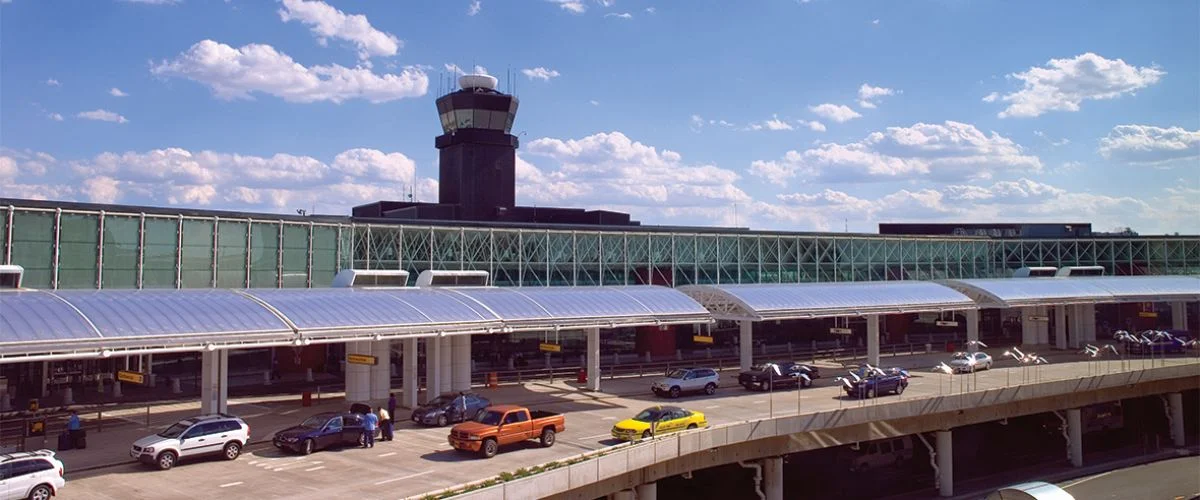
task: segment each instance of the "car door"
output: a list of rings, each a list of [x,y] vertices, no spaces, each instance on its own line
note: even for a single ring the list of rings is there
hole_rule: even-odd
[[[4,500],[8,500],[20,498],[19,494],[24,492],[13,492],[14,486],[11,484],[15,481],[11,476],[11,463],[5,463],[0,465],[0,499]]]
[[[985,353],[977,353],[975,354],[977,366],[985,366],[988,362],[988,355]]]
[[[218,430],[215,422],[207,422],[194,425],[181,435],[180,453],[180,457],[198,455],[217,451],[223,443],[218,442],[212,434]]]
[[[522,410],[515,410],[506,414],[502,425],[499,431],[499,440],[500,444],[509,444],[525,440],[529,437],[529,432],[530,424],[527,411]]]

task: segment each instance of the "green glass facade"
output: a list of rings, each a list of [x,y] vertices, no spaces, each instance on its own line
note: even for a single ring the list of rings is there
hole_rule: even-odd
[[[116,206],[113,211],[71,210],[29,206],[0,207],[3,262],[24,266],[26,288],[164,288],[325,287],[342,268],[406,269],[415,275],[425,269],[487,270],[499,286],[533,286],[790,282],[1005,277],[1022,266],[1104,266],[1109,274],[1200,274],[1200,236],[1063,239],[993,239],[753,232],[737,233],[613,231],[463,227],[342,222],[309,222],[295,218],[201,216],[165,213],[124,213]]]

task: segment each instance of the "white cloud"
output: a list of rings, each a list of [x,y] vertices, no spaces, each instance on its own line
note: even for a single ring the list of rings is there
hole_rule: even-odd
[[[656,8],[654,7],[648,7],[644,9],[648,14],[652,14],[652,15],[656,13]]]
[[[873,25],[878,25],[880,24],[880,20],[879,19],[875,19],[871,21]]]
[[[60,82],[55,79],[51,78],[47,80],[46,79],[45,84],[49,86],[54,86],[56,87],[61,86]]]
[[[1067,59],[1052,59],[1043,67],[1032,67],[1024,72],[1009,74],[1009,78],[1021,81],[1023,85],[1021,90],[1001,96],[994,92],[983,98],[984,102],[992,102],[998,99],[1008,103],[1008,107],[997,115],[1001,118],[1016,117],[1035,117],[1050,111],[1079,111],[1082,101],[1112,99],[1125,94],[1131,94],[1158,82],[1167,73],[1156,67],[1139,67],[1127,64],[1121,59],[1111,60],[1090,52]]]
[[[825,103],[815,106],[810,106],[808,110],[821,117],[838,123],[842,123],[863,116],[847,106]]]
[[[1181,160],[1197,160],[1200,156],[1200,130],[1189,131],[1181,127],[1164,128],[1150,125],[1117,125],[1106,137],[1101,139],[1099,151],[1104,158],[1135,164],[1148,165],[1160,165]]]
[[[1051,145],[1056,147],[1066,145],[1070,143],[1070,141],[1068,138],[1064,138],[1057,140],[1053,140],[1043,132],[1039,130],[1034,130],[1034,135],[1044,140]]]
[[[129,121],[123,116],[117,113],[111,111],[100,109],[90,111],[81,112],[76,115],[80,118],[91,120],[112,122],[124,124]]]
[[[48,113],[46,117],[54,121],[62,121],[65,119],[64,118],[61,114],[57,113]]]
[[[750,173],[782,186],[794,177],[803,176],[804,182],[858,182],[876,180],[906,180],[925,178],[947,181],[990,178],[994,172],[1039,172],[1043,168],[1040,159],[1024,153],[1023,149],[1011,140],[994,132],[989,136],[969,124],[947,121],[942,124],[917,123],[910,127],[889,127],[885,131],[871,133],[862,141],[845,144],[823,143],[802,152],[790,150],[779,160],[758,160],[751,163]]]
[[[603,16],[606,18],[611,17],[623,19],[632,19],[633,15],[630,13],[626,12],[624,13],[608,13]]]
[[[204,40],[195,44],[177,58],[153,65],[151,70],[154,75],[186,78],[208,86],[217,97],[223,99],[251,99],[253,93],[260,92],[276,96],[291,102],[309,102],[330,101],[337,103],[356,98],[378,103],[409,97],[423,96],[428,90],[428,77],[420,68],[406,67],[398,74],[376,74],[365,67],[351,68],[335,65],[305,67],[269,45],[249,44],[237,49],[211,40]]]
[[[589,100],[589,103],[593,105],[594,106],[599,106],[600,104],[600,102],[596,100]]]
[[[487,69],[487,68],[484,67],[479,65],[475,65],[473,68],[473,73],[475,74],[484,75],[488,75],[490,74]]]
[[[547,0],[548,2],[557,4],[562,9],[575,14],[583,14],[586,10],[586,5],[580,0]]]
[[[859,101],[859,106],[863,108],[872,109],[877,108],[875,101],[882,97],[895,95],[903,92],[889,88],[877,87],[865,83],[860,86],[858,91]]]
[[[705,119],[698,115],[692,114],[689,120],[689,128],[696,132],[700,132],[705,126],[717,126],[727,128],[735,128],[736,125],[723,119]],[[748,130],[758,130],[762,128],[763,124],[753,124],[745,128]]]
[[[826,126],[819,121],[814,120],[810,121],[799,120],[799,123],[809,128],[810,130],[818,132],[826,132]]]
[[[472,0],[469,5],[467,12],[467,16],[474,16],[478,14],[481,10],[481,0]]]
[[[110,89],[109,93],[111,96],[118,97],[126,97],[130,94],[128,94],[122,91],[118,88],[115,87]]]
[[[981,100],[988,103],[995,102],[999,98],[999,94],[996,92],[991,92],[982,98]]]
[[[461,69],[458,65],[451,63],[445,63],[443,68],[447,71],[457,75],[464,75],[467,73]]]
[[[326,45],[328,39],[338,39],[351,42],[357,47],[361,60],[374,56],[394,56],[402,46],[402,42],[393,34],[381,31],[372,26],[366,16],[358,14],[349,15],[320,0],[281,0],[283,7],[277,11],[283,22],[295,20],[308,25],[322,46]]]
[[[527,68],[520,71],[531,80],[535,79],[539,79],[546,81],[561,75],[558,71],[541,67],[534,68]]]
[[[794,130],[794,127],[786,121],[778,119],[778,115],[773,115],[771,119],[766,120],[760,123],[753,123],[748,126],[747,129],[752,130],[769,130],[773,131]]]
[[[615,5],[616,1],[614,0],[596,0],[597,3],[603,7],[607,8],[612,6]]]
[[[104,176],[97,176],[85,180],[82,186],[83,192],[91,203],[105,203],[109,204],[117,202],[120,197],[121,191],[117,180]]]
[[[178,4],[182,0],[118,0],[126,3],[133,3],[151,5],[165,5]]]

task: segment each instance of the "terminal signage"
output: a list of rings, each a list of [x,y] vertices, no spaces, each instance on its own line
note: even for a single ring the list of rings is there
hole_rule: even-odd
[[[358,354],[347,354],[346,361],[351,364],[371,365],[372,366],[376,365],[378,361],[376,356]]]
[[[1032,321],[1038,321],[1045,322],[1049,321],[1049,317],[1047,316],[1029,316],[1028,319]]]
[[[124,382],[128,382],[141,385],[145,383],[146,374],[131,371],[119,370],[116,375],[116,380]]]
[[[46,421],[42,418],[37,420],[31,420],[27,421],[27,437],[38,437],[45,436]]]
[[[957,321],[951,321],[939,320],[935,322],[936,327],[937,326],[955,327],[959,325]]]
[[[544,343],[540,343],[539,346],[540,351],[547,352],[561,352],[562,348],[560,344]]]
[[[852,329],[848,328],[835,327],[829,329],[830,333],[834,334],[843,335],[852,335]]]
[[[1157,318],[1157,312],[1149,311],[1140,311],[1139,313],[1139,317],[1146,318]]]
[[[713,337],[709,336],[693,336],[693,342],[697,343],[706,344],[713,344]]]

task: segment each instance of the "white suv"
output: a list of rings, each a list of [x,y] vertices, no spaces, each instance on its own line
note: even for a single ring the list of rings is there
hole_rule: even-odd
[[[702,391],[711,396],[716,390],[719,384],[719,374],[711,368],[687,368],[685,369],[675,369],[669,372],[666,377],[653,383],[651,389],[657,396],[668,395],[673,398],[679,397],[680,393]]]
[[[177,422],[161,432],[135,441],[130,451],[130,455],[146,464],[156,466],[162,470],[170,469],[181,459],[212,454],[219,454],[227,460],[235,460],[249,440],[249,426],[241,418],[223,414],[194,417]]]
[[[0,500],[15,500],[19,499],[46,500],[55,495],[65,485],[63,464],[55,456],[54,451],[44,449],[32,452],[20,452],[0,455]]]

